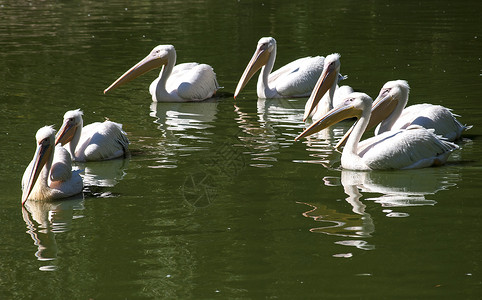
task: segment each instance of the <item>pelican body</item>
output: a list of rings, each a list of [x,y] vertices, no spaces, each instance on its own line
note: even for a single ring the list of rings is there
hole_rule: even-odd
[[[158,102],[184,102],[201,101],[212,97],[219,88],[213,68],[207,64],[189,63],[180,64],[175,66],[176,60],[176,51],[173,45],[158,45],[148,55],[121,76],[104,91],[104,93],[132,80],[137,77],[155,68],[162,67],[159,77],[152,82],[149,89],[153,101]]]
[[[337,107],[331,110],[321,119],[314,123],[295,139],[296,140],[312,134],[348,118],[357,117],[357,121],[342,153],[341,162],[342,169],[360,170],[409,169],[443,165],[450,155],[458,146],[439,137],[429,130],[417,125],[413,125],[405,129],[389,131],[360,142],[361,137],[369,123],[373,100],[367,95],[363,93],[353,93]]]
[[[234,98],[236,98],[244,87],[258,70],[261,69],[257,84],[257,97],[265,99],[270,98],[307,97],[311,92],[323,69],[324,57],[320,56],[300,58],[280,68],[271,74],[275,62],[277,47],[276,40],[271,37],[263,37],[258,42],[256,50],[241,77],[235,91]]]
[[[67,149],[75,162],[95,161],[108,160],[124,156],[127,154],[129,141],[125,133],[122,129],[122,125],[108,120],[102,122],[96,122],[83,127],[83,112],[79,109],[68,111],[64,115],[63,123],[56,138],[55,144],[68,145]]]
[[[461,138],[463,131],[470,129],[471,126],[462,125],[456,118],[449,108],[438,105],[434,105],[425,103],[413,105],[406,107],[408,100],[410,88],[407,81],[403,80],[395,80],[385,83],[380,92],[372,107],[372,116],[366,130],[369,130],[376,126],[375,135],[385,132],[393,130],[405,129],[412,125],[417,125],[429,129],[433,129],[435,134],[443,137],[449,141],[454,141]],[[336,147],[341,147],[345,142],[352,129],[350,129],[338,143]]]
[[[80,175],[80,171],[72,171],[71,160],[69,153],[62,147],[55,147],[55,131],[52,126],[46,126],[39,129],[36,134],[37,148],[34,157],[25,171],[22,180],[22,205],[28,200],[35,200],[44,201],[65,198],[78,194],[82,191],[83,185],[82,179]]]

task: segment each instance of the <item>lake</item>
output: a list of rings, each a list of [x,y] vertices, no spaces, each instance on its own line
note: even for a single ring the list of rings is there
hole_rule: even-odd
[[[481,179],[482,173],[482,91],[482,29],[480,1],[263,1],[108,1],[5,1],[0,1],[0,158],[0,187],[4,192],[0,206],[0,298],[5,299],[258,299],[262,298],[315,299],[478,299],[482,297]],[[299,57],[341,53],[341,73],[348,76],[344,83],[375,98],[386,80],[407,79],[411,88],[409,104],[432,103],[450,107],[463,124],[472,125],[445,166],[417,170],[356,172],[340,169],[340,153],[334,150],[335,143],[351,125],[349,120],[298,143],[293,140],[306,126],[302,120],[306,98],[280,99],[257,99],[255,75],[236,99],[231,96],[261,36],[274,36],[278,45],[275,69]],[[84,171],[84,193],[66,201],[42,203],[30,201],[22,208],[20,182],[25,169],[35,152],[35,131],[48,124],[59,128],[65,111],[82,108],[85,124],[108,119],[122,124],[130,140],[130,158],[76,165]],[[153,71],[105,95],[102,91],[158,44],[174,44],[178,63],[195,61],[212,65],[222,88],[219,97],[199,103],[154,103],[147,89],[159,72]]]

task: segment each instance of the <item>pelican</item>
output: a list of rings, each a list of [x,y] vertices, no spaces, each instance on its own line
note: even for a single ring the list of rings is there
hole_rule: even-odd
[[[316,113],[318,118],[320,115],[324,115],[334,107],[334,102],[335,92],[338,88],[337,84],[340,77],[340,68],[341,64],[340,59],[340,54],[334,53],[327,56],[324,61],[323,71],[318,80],[305,106],[305,111],[303,121],[305,121]],[[349,87],[340,91],[340,95],[347,92],[353,92],[353,90]]]
[[[80,171],[72,171],[71,161],[69,153],[61,147],[55,147],[55,131],[52,126],[46,126],[39,129],[36,134],[37,148],[34,157],[25,171],[22,180],[22,205],[29,199],[44,201],[70,197],[81,192],[83,187],[83,183],[80,175]]]
[[[443,137],[449,141],[454,141],[460,138],[463,131],[470,129],[472,126],[463,125],[457,120],[455,115],[448,108],[438,105],[426,104],[418,104],[405,107],[408,101],[409,93],[410,88],[407,81],[403,80],[395,80],[385,83],[380,92],[372,107],[372,117],[368,125],[366,130],[369,130],[379,124],[375,130],[375,135],[392,130],[405,129],[412,125],[418,125],[428,129],[434,129],[434,133]],[[340,147],[345,143],[348,136],[351,133],[352,127],[337,144],[336,148]]]
[[[443,165],[449,156],[458,146],[439,137],[429,130],[417,125],[413,125],[405,129],[389,131],[368,139],[360,143],[360,139],[369,122],[373,100],[367,95],[363,93],[353,93],[337,107],[331,110],[319,121],[315,122],[295,139],[296,140],[314,133],[347,118],[356,117],[358,119],[342,153],[341,162],[342,169],[361,170],[388,169],[409,169]]]
[[[63,124],[56,138],[55,144],[60,144],[63,146],[68,143],[69,145],[68,150],[73,160],[77,162],[96,161],[118,158],[127,154],[129,141],[126,136],[126,134],[122,129],[122,125],[108,120],[102,122],[96,122],[83,127],[82,111],[78,109],[65,112],[63,120]]]
[[[219,88],[213,68],[207,64],[189,63],[180,64],[175,66],[176,60],[176,51],[173,45],[158,45],[148,55],[121,76],[104,91],[104,94],[110,90],[115,88],[155,68],[162,67],[159,77],[152,82],[149,89],[153,101],[158,102],[182,102],[201,101],[212,97]]]
[[[309,96],[313,88],[323,69],[324,57],[320,56],[300,58],[282,67],[271,74],[276,57],[277,46],[275,38],[269,37],[263,37],[258,41],[257,48],[240,79],[235,91],[234,98],[236,98],[243,88],[257,71],[261,69],[257,85],[257,96],[264,99],[269,98],[304,97]]]

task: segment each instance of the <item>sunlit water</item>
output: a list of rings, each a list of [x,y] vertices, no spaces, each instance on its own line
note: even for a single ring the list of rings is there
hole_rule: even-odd
[[[479,2],[368,3],[309,1],[297,3],[286,1],[266,2],[226,1],[152,3],[145,1],[132,3],[79,1],[72,3],[13,1],[0,1],[0,125],[1,188],[4,192],[0,207],[0,299],[128,298],[396,298],[479,299],[481,295],[480,180],[482,174],[480,134],[481,35]],[[351,124],[349,120],[298,143],[293,140],[305,127],[302,121],[306,99],[256,99],[255,76],[235,101],[231,95],[261,36],[273,36],[279,41],[276,68],[300,56],[341,53],[342,73],[348,75],[346,83],[375,97],[385,81],[406,78],[412,86],[409,103],[431,102],[452,108],[462,122],[473,125],[446,166],[421,170],[378,172],[356,172],[340,170],[340,153],[332,148]],[[82,195],[61,202],[20,204],[20,179],[35,149],[34,134],[39,127],[52,124],[58,129],[65,110],[82,108],[86,124],[107,118],[123,124],[131,142],[131,155],[125,159],[76,165],[83,173],[85,186]],[[152,103],[147,87],[156,75],[154,71],[104,96],[102,90],[160,43],[173,43],[178,51],[178,62],[198,61],[212,64],[223,87],[221,97],[201,103]]]

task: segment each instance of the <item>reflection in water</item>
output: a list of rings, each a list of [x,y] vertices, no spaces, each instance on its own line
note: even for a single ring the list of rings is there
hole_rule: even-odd
[[[241,131],[241,133],[238,138],[251,156],[252,163],[250,165],[256,167],[271,167],[273,162],[277,161],[276,155],[279,154],[279,149],[290,146],[300,130],[302,130],[303,126],[304,99],[263,99],[259,98],[257,102],[257,108],[256,112],[246,112],[249,108],[244,109],[240,106],[235,105],[235,111],[238,116],[236,120]]]
[[[129,159],[115,159],[111,160],[95,162],[92,162],[80,164],[80,163],[77,164],[78,168],[82,169],[84,170],[82,174],[83,176],[84,186],[113,187],[126,175],[125,171],[127,168],[129,163]]]
[[[455,182],[459,180],[458,174],[441,173],[438,168],[429,168],[419,170],[410,170],[387,172],[360,172],[343,170],[341,176],[341,182],[345,188],[348,185],[357,187],[361,192],[376,193],[381,193],[382,196],[365,198],[368,200],[372,200],[384,207],[401,207],[431,205],[435,205],[437,201],[426,199],[426,195],[434,194],[457,184]],[[390,216],[396,216],[393,212]]]
[[[365,205],[358,199],[362,196],[356,188],[352,186],[347,186],[343,188],[348,196],[345,200],[352,206],[352,210],[355,214],[340,212],[330,208],[323,204],[316,206],[312,204],[304,203],[312,207],[312,209],[302,214],[306,217],[309,217],[318,222],[328,223],[328,226],[316,227],[309,230],[316,233],[322,233],[347,238],[352,238],[354,239],[337,241],[336,244],[348,246],[353,246],[359,249],[366,250],[372,250],[376,248],[363,239],[370,237],[375,230],[371,215],[365,212]],[[334,256],[341,257],[352,257],[351,253],[347,254],[338,254]]]
[[[71,227],[71,223],[73,219],[83,218],[83,215],[74,215],[74,210],[83,210],[83,195],[77,197],[55,202],[35,201],[28,200],[22,208],[22,212],[23,218],[27,226],[27,232],[32,238],[38,249],[35,255],[39,261],[49,261],[49,263],[39,268],[41,271],[53,271],[57,268],[52,262],[57,258],[58,248],[55,236],[57,234],[69,231]]]
[[[89,193],[96,197],[107,198],[113,196],[111,192],[105,190],[105,188],[114,187],[117,183],[123,179],[126,174],[125,170],[127,169],[129,162],[129,158],[116,159],[103,161],[83,163],[77,163],[76,168],[84,170],[81,174],[84,184],[84,193]]]
[[[150,108],[150,116],[156,118],[155,123],[159,124],[159,129],[167,131],[173,131],[177,132],[184,131],[188,129],[204,129],[213,127],[212,123],[213,123],[216,117],[217,109],[217,101],[212,100],[196,103],[192,102],[182,103],[174,103],[152,102]],[[182,138],[190,138],[188,136]]]
[[[354,246],[360,249],[369,250],[374,249],[375,245],[370,245],[365,239],[370,237],[375,231],[374,223],[370,214],[365,212],[366,205],[361,202],[362,193],[380,193],[380,196],[365,198],[380,204],[384,207],[391,208],[383,210],[387,217],[409,217],[408,213],[392,211],[393,207],[406,207],[427,205],[432,206],[436,204],[435,200],[426,199],[426,195],[431,195],[455,185],[459,179],[458,174],[447,173],[437,168],[430,168],[426,169],[386,172],[366,172],[345,170],[341,170],[341,177],[323,177],[325,186],[343,186],[344,192],[348,196],[345,200],[351,205],[353,214],[343,213],[330,208],[323,204],[316,205],[305,203],[313,208],[302,215],[309,217],[318,222],[328,223],[326,226],[312,228],[310,232],[321,233],[343,237],[355,238],[350,240],[337,241],[336,244],[348,246]],[[351,253],[346,254],[336,254],[335,257],[352,257]]]
[[[314,159],[307,160],[293,160],[295,162],[320,164],[327,168],[334,168],[336,164],[339,164],[341,160],[341,155],[334,147],[351,125],[347,122],[339,122],[337,125],[324,129],[313,135],[308,137],[302,141],[306,146],[307,151],[311,153],[308,155]],[[307,127],[312,124],[307,124]]]
[[[154,123],[159,124],[158,128],[162,133],[162,137],[157,143],[156,151],[160,157],[156,162],[158,165],[151,167],[156,168],[173,168],[177,167],[177,161],[174,157],[180,154],[190,155],[192,151],[207,150],[212,142],[212,133],[204,129],[215,127],[213,124],[216,119],[218,100],[209,100],[198,103],[172,103],[152,102],[150,108],[150,116],[155,118]]]

